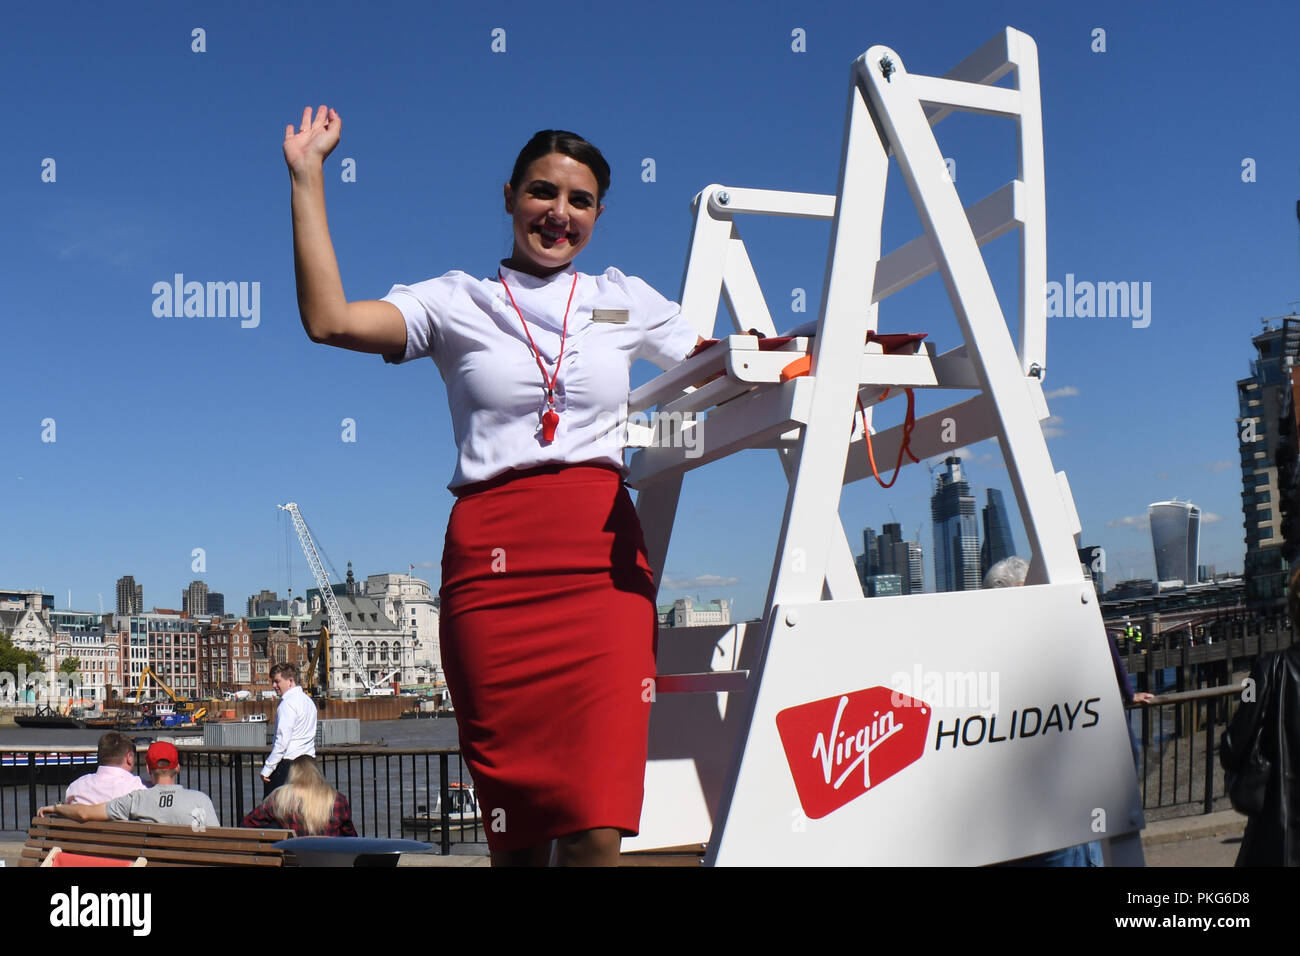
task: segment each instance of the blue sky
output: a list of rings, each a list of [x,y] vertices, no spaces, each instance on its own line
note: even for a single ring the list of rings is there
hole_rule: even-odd
[[[349,559],[360,575],[415,566],[436,585],[455,454],[443,386],[431,361],[389,368],[379,358],[311,344],[297,318],[283,133],[307,105],[331,104],[343,115],[342,143],[326,163],[329,220],[348,298],[361,299],[454,269],[489,275],[511,245],[500,192],[518,148],[539,127],[573,128],[600,146],[614,169],[605,215],[578,266],[592,273],[614,264],[676,298],[687,248],[689,199],[707,183],[834,192],[850,64],[870,44],[889,43],[912,72],[941,74],[1008,24],[1036,38],[1041,60],[1047,179],[1049,279],[1151,282],[1151,324],[1139,330],[1123,319],[1052,319],[1047,347],[1054,465],[1068,472],[1088,542],[1108,548],[1111,579],[1153,572],[1148,532],[1130,521],[1155,500],[1188,497],[1206,512],[1201,561],[1237,570],[1243,553],[1235,429],[1235,380],[1247,374],[1259,318],[1289,311],[1300,294],[1300,130],[1295,122],[1297,13],[1293,4],[1105,4],[691,4],[671,1],[651,4],[339,4],[6,4],[0,14],[0,188],[4,362],[1,587],[39,587],[79,609],[112,608],[116,578],[134,573],[149,605],[179,606],[182,587],[199,575],[234,608],[263,587],[300,593],[312,582],[275,505],[296,499],[340,573]],[[688,477],[661,596],[733,597],[739,616],[761,613],[786,482],[773,453],[747,452]],[[815,316],[790,313],[792,288],[819,299],[829,225],[758,220],[741,226],[779,328]],[[967,203],[1014,176],[1010,122],[957,115],[936,130]],[[925,545],[927,581],[933,581],[926,469],[913,466],[889,492],[861,483],[846,491],[840,512],[851,538],[896,518]],[[188,280],[260,283],[260,322],[154,316],[152,287],[179,272]],[[956,324],[937,278],[881,306],[882,330],[929,332],[942,351],[958,344]],[[917,234],[916,218],[899,178],[891,179],[885,226],[886,249]],[[995,442],[974,447],[967,469],[976,487],[1009,487]],[[1008,236],[985,249],[999,293],[1015,279],[1016,240]],[[356,160],[356,183],[340,182],[342,159]],[[192,573],[193,549],[205,549],[206,573]],[[641,181],[643,158],[655,159],[656,182]],[[356,442],[341,441],[343,418],[356,421]],[[193,28],[205,30],[206,52],[191,51]],[[1095,28],[1106,30],[1106,52],[1091,51]],[[792,30],[806,31],[806,52],[792,51]],[[506,52],[491,51],[495,28],[505,30]],[[1255,160],[1256,182],[1242,182],[1244,159]],[[55,181],[41,180],[45,159],[54,159]]]

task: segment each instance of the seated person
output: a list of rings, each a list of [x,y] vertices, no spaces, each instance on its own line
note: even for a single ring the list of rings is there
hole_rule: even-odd
[[[69,786],[66,793],[65,802],[69,804],[98,804],[146,787],[136,772],[136,746],[132,739],[117,731],[109,731],[101,736],[98,742],[97,770],[76,779]]]
[[[94,804],[61,804],[39,808],[38,816],[54,815],[84,822],[100,820],[126,820],[189,826],[196,831],[220,826],[219,817],[209,797],[200,791],[186,789],[177,782],[179,774],[179,754],[174,744],[159,741],[150,745],[145,756],[155,787],[134,791],[106,802]]]
[[[297,836],[357,836],[350,812],[350,805],[347,797],[332,788],[325,779],[315,759],[308,754],[292,759],[286,783],[276,788],[263,803],[247,814],[242,822],[243,827],[283,828],[292,830]]]

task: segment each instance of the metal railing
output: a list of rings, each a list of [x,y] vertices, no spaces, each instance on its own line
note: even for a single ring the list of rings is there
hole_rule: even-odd
[[[450,853],[453,844],[486,844],[483,820],[461,820],[452,809],[451,789],[473,785],[457,749],[366,747],[341,747],[318,750],[318,761],[327,780],[350,800],[353,822],[360,836],[415,839],[435,844],[443,855]],[[25,831],[39,807],[62,801],[69,782],[94,767],[47,764],[48,754],[95,754],[94,746],[34,748],[0,747],[0,830]],[[208,793],[224,826],[239,826],[245,815],[264,800],[264,785],[259,772],[266,755],[266,748],[231,748],[181,747],[181,785]],[[433,807],[441,806],[441,813],[430,815]]]
[[[487,845],[483,820],[463,822],[452,812],[451,788],[472,784],[457,749],[362,747],[323,748],[317,756],[327,780],[350,800],[356,830],[364,837],[407,837],[435,844],[445,856],[454,844]],[[1162,695],[1148,705],[1136,705],[1127,713],[1138,744],[1138,773],[1143,805],[1149,820],[1227,809],[1229,805],[1217,755],[1219,738],[1242,700],[1240,684]],[[264,786],[259,774],[266,748],[227,748],[183,747],[181,784],[209,794],[225,826],[239,826],[245,814],[263,801]],[[0,768],[0,830],[25,830],[39,806],[61,801],[69,781],[93,768],[84,766],[51,768],[43,764],[48,754],[95,754],[94,746],[25,748],[0,747],[6,765]],[[439,815],[429,815],[434,805],[443,808]]]
[[[1242,701],[1242,685],[1231,685],[1164,694],[1148,705],[1136,705],[1128,712],[1130,721],[1138,723],[1138,773],[1144,810],[1157,811],[1147,819],[1156,819],[1198,812],[1207,813],[1230,808],[1223,773],[1217,759],[1219,739]]]

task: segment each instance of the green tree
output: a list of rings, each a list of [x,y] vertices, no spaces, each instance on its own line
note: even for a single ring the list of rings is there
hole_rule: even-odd
[[[72,674],[78,671],[80,664],[79,658],[73,657],[68,657],[63,660],[59,666],[59,673]]]
[[[17,675],[21,666],[29,673],[41,670],[41,660],[38,654],[15,647],[9,635],[4,633],[0,633],[0,672],[4,672]]]

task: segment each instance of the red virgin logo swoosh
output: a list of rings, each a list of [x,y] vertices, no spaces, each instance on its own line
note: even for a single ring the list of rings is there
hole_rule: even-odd
[[[775,715],[778,729],[804,813],[812,820],[823,817],[884,782],[922,756],[932,709],[925,702],[902,695],[890,688],[878,686],[787,708]]]

